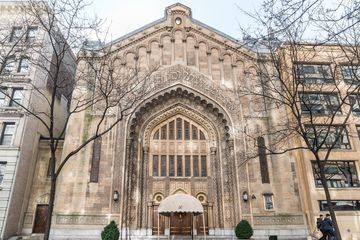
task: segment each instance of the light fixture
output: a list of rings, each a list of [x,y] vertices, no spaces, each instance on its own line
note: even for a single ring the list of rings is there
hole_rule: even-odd
[[[247,191],[244,191],[242,195],[243,202],[244,200],[245,202],[249,200],[249,195]]]
[[[115,202],[119,200],[119,195],[118,191],[115,190],[113,193],[113,199]]]

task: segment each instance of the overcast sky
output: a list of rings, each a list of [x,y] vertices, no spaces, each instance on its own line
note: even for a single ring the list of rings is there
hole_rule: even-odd
[[[164,11],[166,7],[175,3],[179,2],[191,8],[192,12],[194,18],[231,36],[235,38],[240,38],[239,23],[243,26],[247,26],[249,23],[249,18],[245,16],[237,7],[237,5],[246,10],[250,11],[260,6],[261,0],[181,0],[177,1],[171,0],[93,0],[92,11],[99,17],[106,20],[106,26],[110,26],[109,31],[110,35],[109,39],[115,39],[141,27],[164,16]]]

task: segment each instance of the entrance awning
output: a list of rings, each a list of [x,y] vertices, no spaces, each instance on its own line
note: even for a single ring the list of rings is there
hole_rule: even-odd
[[[158,209],[158,213],[162,215],[168,215],[171,213],[183,213],[185,212],[192,213],[195,215],[202,214],[203,212],[203,207],[200,201],[194,197],[190,195],[182,194],[176,194],[168,197],[161,201],[159,206]]]

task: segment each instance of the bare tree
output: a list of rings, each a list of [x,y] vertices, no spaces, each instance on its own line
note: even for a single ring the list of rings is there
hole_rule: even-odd
[[[100,41],[92,42],[86,41],[86,37],[94,33],[100,33],[101,21],[87,17],[85,9],[90,5],[86,0],[56,0],[44,1],[30,0],[22,4],[23,14],[26,20],[25,25],[36,25],[44,37],[41,45],[35,43],[27,45],[26,52],[32,67],[36,67],[41,74],[41,80],[31,84],[31,92],[37,103],[25,104],[17,101],[10,94],[6,95],[29,115],[37,119],[42,125],[44,129],[44,138],[48,138],[51,155],[50,164],[50,173],[51,183],[48,214],[44,239],[49,239],[56,189],[57,179],[63,168],[70,159],[96,139],[107,133],[121,121],[130,111],[148,92],[148,80],[157,67],[141,67],[135,62],[132,66],[124,64],[112,54],[113,48],[111,44],[104,45]],[[81,143],[62,155],[62,159],[55,159],[60,143],[64,138],[69,120],[76,115],[83,112],[90,112],[93,116],[92,120],[96,127],[83,139]],[[64,112],[61,103],[63,97],[70,102]],[[74,49],[79,51],[77,60],[73,53]],[[77,63],[77,69],[75,78],[75,68]],[[87,43],[80,49],[83,42]],[[15,52],[17,47],[14,45]]]
[[[258,147],[265,147],[268,154],[282,154],[286,152],[304,150],[310,152],[315,162],[315,171],[318,175],[325,193],[327,205],[333,222],[337,239],[341,239],[340,233],[329,190],[329,180],[327,175],[331,157],[334,149],[350,149],[347,127],[356,121],[352,114],[359,111],[359,107],[356,103],[360,88],[359,49],[359,21],[358,17],[360,5],[357,1],[338,1],[329,6],[325,6],[323,1],[315,0],[268,0],[263,2],[261,11],[252,13],[244,12],[256,22],[257,28],[254,32],[245,31],[247,43],[258,50],[260,60],[256,72],[252,78],[260,81],[253,81],[252,87],[242,87],[241,93],[257,99],[259,103],[264,105],[262,109],[269,118],[274,118],[270,112],[276,112],[275,121],[271,121],[268,131],[256,134],[247,132],[249,138],[255,141],[259,135],[265,136],[269,141],[269,145]],[[345,172],[343,167],[337,166],[340,171]]]

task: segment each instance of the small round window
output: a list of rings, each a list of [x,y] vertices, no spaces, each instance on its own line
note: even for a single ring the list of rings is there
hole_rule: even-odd
[[[197,199],[202,203],[205,203],[207,200],[206,195],[202,193],[201,193],[197,195]]]
[[[163,197],[161,193],[157,193],[156,195],[155,193],[154,200],[154,201],[158,203],[162,201],[163,199]]]
[[[179,17],[178,16],[175,20],[175,22],[178,26],[179,25],[182,23],[182,19]]]

